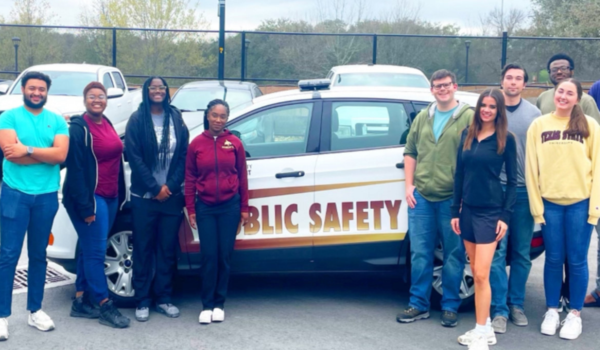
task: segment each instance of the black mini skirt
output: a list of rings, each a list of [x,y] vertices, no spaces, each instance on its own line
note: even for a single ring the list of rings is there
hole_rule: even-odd
[[[459,222],[461,233],[461,237],[465,240],[477,244],[486,244],[493,243],[496,239],[496,230],[498,222],[502,213],[502,208],[478,207],[468,206],[463,201]]]

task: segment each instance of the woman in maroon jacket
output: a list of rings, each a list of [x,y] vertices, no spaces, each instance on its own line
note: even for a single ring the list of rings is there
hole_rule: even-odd
[[[224,321],[224,308],[230,272],[230,262],[239,225],[245,225],[248,219],[248,187],[245,152],[242,141],[224,128],[229,116],[229,105],[224,101],[217,99],[209,103],[205,112],[204,121],[205,131],[194,139],[188,148],[185,181],[185,199],[191,225],[199,231],[202,258],[201,263],[202,287],[201,294],[203,309],[199,317],[199,322],[205,324]]]

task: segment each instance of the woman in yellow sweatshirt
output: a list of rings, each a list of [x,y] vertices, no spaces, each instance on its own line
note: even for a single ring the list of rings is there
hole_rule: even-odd
[[[540,331],[546,335],[554,335],[560,326],[560,317],[557,310],[559,305],[563,273],[562,268],[566,258],[569,267],[571,297],[571,310],[564,322],[559,336],[564,339],[575,339],[582,333],[582,323],[580,315],[587,288],[589,276],[587,258],[592,231],[600,216],[600,164],[598,160],[600,149],[600,127],[594,119],[585,115],[578,103],[582,96],[582,88],[580,83],[573,79],[567,79],[558,84],[554,97],[555,111],[536,119],[529,128],[527,138],[526,165],[526,180],[531,212],[536,223],[542,224],[542,231],[546,249],[546,258],[544,270],[544,282],[547,310]]]

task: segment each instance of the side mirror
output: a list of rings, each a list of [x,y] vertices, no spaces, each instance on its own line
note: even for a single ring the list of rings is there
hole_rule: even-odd
[[[124,95],[124,91],[122,89],[112,87],[114,88],[108,88],[107,91],[107,98],[109,99],[121,97]]]
[[[0,87],[0,95],[3,95],[7,93],[10,85],[6,84],[1,84]]]

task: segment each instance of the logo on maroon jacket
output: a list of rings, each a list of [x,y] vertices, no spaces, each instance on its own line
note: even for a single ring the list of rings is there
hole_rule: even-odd
[[[223,143],[222,149],[233,149],[234,147],[232,143],[230,141],[226,140],[225,139],[224,145]]]

